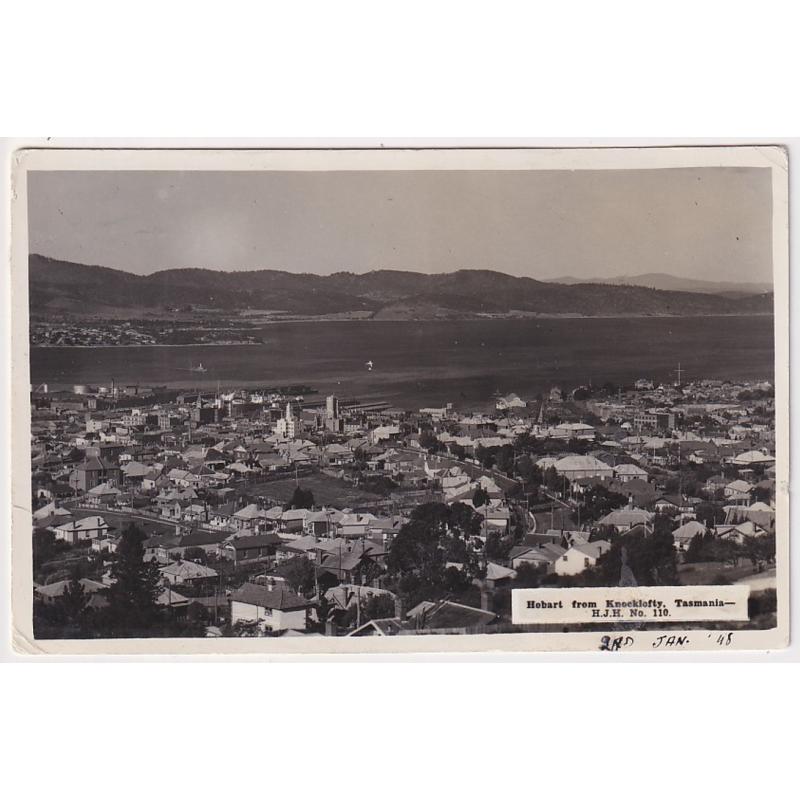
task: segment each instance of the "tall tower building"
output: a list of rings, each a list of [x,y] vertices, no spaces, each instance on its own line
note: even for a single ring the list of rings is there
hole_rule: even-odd
[[[339,415],[339,405],[338,398],[334,395],[329,395],[326,400],[326,414],[329,419],[336,419]]]

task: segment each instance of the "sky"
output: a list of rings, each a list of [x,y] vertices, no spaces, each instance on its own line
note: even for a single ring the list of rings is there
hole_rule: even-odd
[[[490,269],[540,279],[571,277],[593,279],[657,272],[707,280],[771,282],[771,174],[769,169],[714,167],[647,170],[511,171],[198,172],[78,171],[29,172],[29,252],[61,259],[147,274],[168,268],[201,267],[224,270],[273,269],[323,274],[391,269],[444,273],[459,269]]]

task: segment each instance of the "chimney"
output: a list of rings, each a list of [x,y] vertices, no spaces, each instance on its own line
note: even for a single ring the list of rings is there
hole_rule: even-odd
[[[490,612],[493,611],[493,600],[492,595],[487,586],[486,582],[482,582],[480,592],[481,606],[481,610]]]
[[[337,636],[338,634],[337,626],[334,620],[330,619],[325,621],[325,636]]]

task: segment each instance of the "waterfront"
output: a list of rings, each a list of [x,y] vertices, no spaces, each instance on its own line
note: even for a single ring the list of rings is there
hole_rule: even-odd
[[[447,402],[470,404],[487,402],[495,390],[533,395],[557,384],[572,385],[603,381],[629,382],[643,376],[671,382],[679,361],[685,378],[772,379],[774,370],[773,317],[762,316],[722,317],[508,320],[420,322],[333,322],[272,324],[256,332],[265,340],[259,345],[180,346],[84,348],[31,348],[31,382],[56,385],[133,383],[214,388],[219,381],[222,386],[307,384],[320,391],[364,398],[382,398],[404,408]],[[208,371],[192,374],[187,368],[201,361]],[[373,361],[373,370],[367,370],[366,361]]]

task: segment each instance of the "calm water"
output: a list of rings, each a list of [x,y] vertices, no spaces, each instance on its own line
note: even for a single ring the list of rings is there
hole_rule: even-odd
[[[631,381],[641,376],[674,381],[674,371],[680,361],[686,381],[698,378],[742,379],[774,377],[773,317],[706,317],[700,318],[499,320],[423,322],[349,322],[279,323],[262,328],[263,345],[105,348],[36,348],[31,351],[32,383],[48,382],[52,387],[75,384],[143,383],[188,387],[251,385],[273,386],[302,383],[321,391],[362,398],[379,398],[407,408],[446,403],[471,404],[486,402],[495,390],[529,396],[557,384],[569,387],[586,382]],[[199,375],[185,370],[200,361],[209,371]],[[364,365],[369,359],[375,363],[371,372]]]

